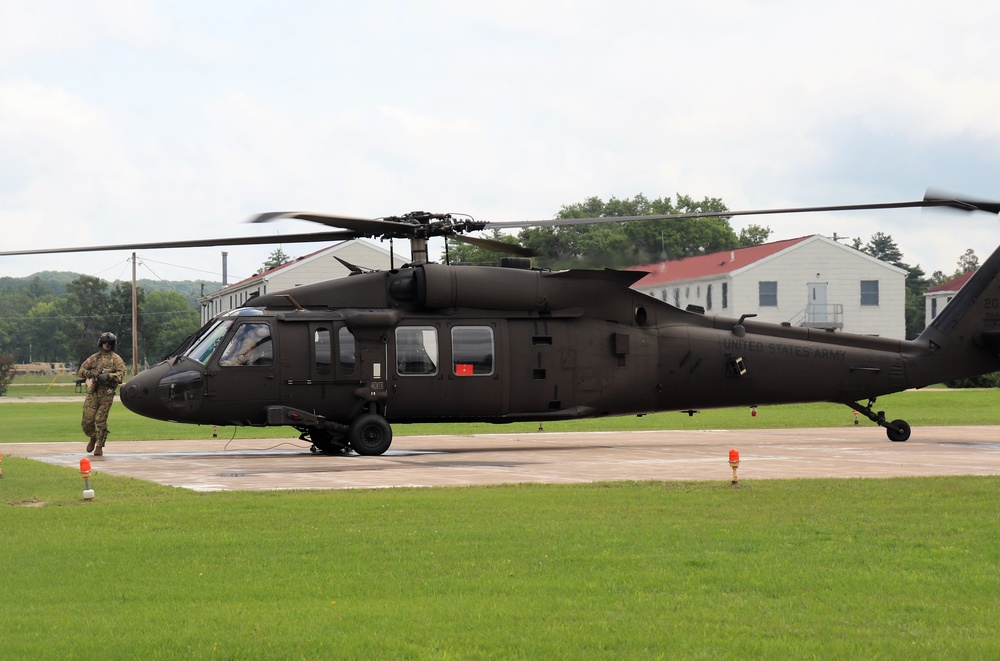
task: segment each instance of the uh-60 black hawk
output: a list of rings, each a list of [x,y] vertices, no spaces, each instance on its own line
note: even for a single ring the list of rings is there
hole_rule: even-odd
[[[1000,248],[995,252],[917,339],[907,341],[758,322],[749,317],[725,318],[681,309],[629,288],[645,274],[641,271],[532,269],[528,259],[508,258],[506,267],[454,266],[426,261],[427,240],[441,235],[500,250],[511,250],[509,244],[460,235],[475,230],[575,223],[939,206],[999,213],[1000,203],[930,195],[913,202],[588,219],[487,223],[448,214],[415,213],[387,219],[363,219],[297,212],[261,214],[256,222],[295,217],[342,229],[281,237],[282,243],[370,238],[409,238],[413,262],[387,271],[354,273],[347,277],[258,296],[212,320],[159,363],[131,378],[121,389],[121,400],[130,410],[149,418],[199,424],[293,427],[320,452],[378,455],[390,448],[393,423],[482,421],[498,423],[552,420],[800,402],[843,403],[885,428],[891,441],[907,441],[911,427],[872,409],[877,396],[1000,370]],[[268,243],[267,236],[82,248],[86,250]],[[2,254],[76,251],[64,248]],[[757,347],[777,347],[780,351],[758,352]]]

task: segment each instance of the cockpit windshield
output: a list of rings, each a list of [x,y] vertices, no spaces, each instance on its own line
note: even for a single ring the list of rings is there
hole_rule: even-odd
[[[223,313],[212,322],[203,327],[199,334],[188,342],[190,348],[182,354],[204,365],[206,365],[227,332],[240,318],[263,316],[263,309],[251,307],[249,308],[240,308]]]
[[[193,346],[185,353],[186,356],[202,364],[206,364],[235,320],[232,317],[227,319],[219,319],[213,325],[209,326],[206,332],[194,342]]]

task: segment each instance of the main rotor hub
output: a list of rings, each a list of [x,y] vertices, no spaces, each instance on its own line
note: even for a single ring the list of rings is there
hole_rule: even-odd
[[[421,238],[425,239],[437,236],[450,236],[456,234],[484,229],[488,223],[484,221],[476,221],[470,216],[457,217],[448,213],[444,214],[421,211],[414,211],[403,215],[383,218],[387,221],[408,224],[415,227],[409,235],[410,238]]]

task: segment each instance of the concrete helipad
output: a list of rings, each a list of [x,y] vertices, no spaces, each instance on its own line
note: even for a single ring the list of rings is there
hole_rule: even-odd
[[[202,491],[235,490],[373,488],[411,486],[460,486],[509,483],[578,483],[609,480],[731,480],[728,452],[733,447],[740,451],[739,480],[783,478],[961,475],[1000,475],[1000,427],[916,427],[909,442],[892,444],[879,427],[865,426],[835,429],[737,430],[569,433],[483,434],[471,436],[396,436],[390,452],[378,457],[314,455],[305,442],[281,440],[244,440],[109,442],[106,456],[91,458],[96,480],[101,473],[131,477]],[[4,454],[76,468],[85,454],[84,443],[0,444]]]

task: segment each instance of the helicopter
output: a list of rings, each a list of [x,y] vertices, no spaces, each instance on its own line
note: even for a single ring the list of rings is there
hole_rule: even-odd
[[[874,408],[878,396],[1000,370],[1000,247],[917,338],[909,341],[754,321],[752,313],[730,318],[674,306],[630,288],[647,273],[634,270],[549,270],[531,267],[530,253],[520,246],[463,234],[484,229],[641,220],[932,207],[1000,213],[1000,203],[928,193],[922,200],[890,203],[540,221],[486,222],[459,215],[415,212],[401,216],[371,219],[300,212],[271,212],[252,217],[252,223],[296,218],[339,229],[280,237],[283,242],[331,241],[355,238],[410,239],[412,262],[380,272],[352,267],[347,277],[260,295],[210,321],[161,361],[121,385],[120,399],[133,413],[160,420],[220,426],[291,426],[320,454],[382,455],[392,445],[392,424],[420,422],[536,422],[726,407],[826,401],[846,405],[885,429],[889,441],[907,441],[911,425]],[[495,266],[457,266],[427,261],[427,240],[441,236],[515,254]],[[0,255],[267,243],[267,236],[4,252]]]

